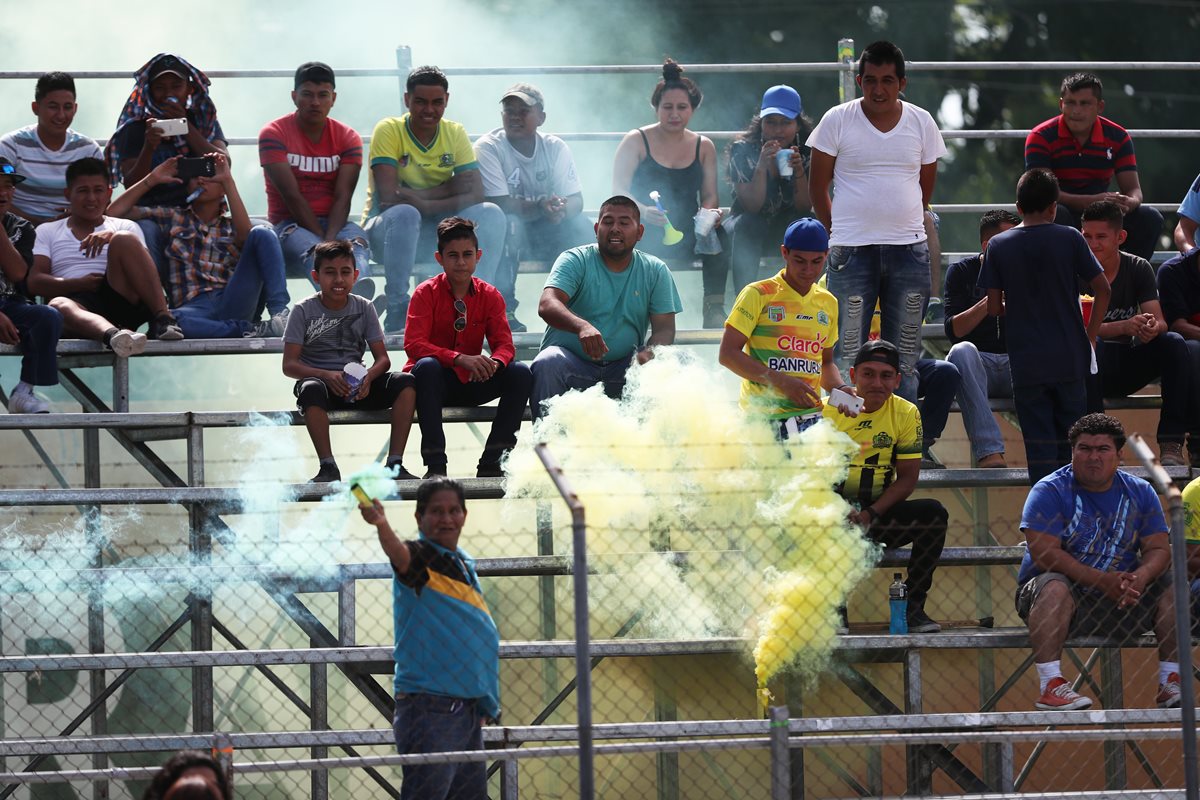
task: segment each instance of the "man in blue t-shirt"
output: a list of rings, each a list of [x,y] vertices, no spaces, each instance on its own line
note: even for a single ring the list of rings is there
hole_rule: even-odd
[[[636,202],[620,194],[603,202],[595,228],[597,244],[573,248],[558,256],[539,301],[539,314],[547,324],[540,352],[531,365],[533,380],[531,407],[535,420],[544,414],[544,401],[573,389],[582,390],[601,382],[607,395],[618,399],[625,385],[626,372],[634,361],[642,365],[653,357],[653,347],[673,344],[675,333],[675,315],[683,309],[677,288],[664,261],[634,249],[644,232]]]
[[[438,477],[423,481],[417,489],[415,517],[420,537],[416,540],[401,541],[390,526],[380,501],[359,505],[364,520],[376,527],[380,545],[393,567],[393,607],[395,642],[395,704],[394,731],[399,754],[483,750],[481,724],[499,722],[499,634],[485,602],[472,558],[457,546],[467,515],[463,485],[453,479]],[[404,765],[401,800],[487,797],[486,767],[482,761]]]
[[[1117,470],[1126,435],[1120,422],[1111,416],[1093,413],[1083,417],[1070,428],[1071,463],[1040,480],[1029,493],[1020,524],[1029,545],[1019,571],[1016,604],[1019,615],[1027,622],[1042,693],[1035,706],[1046,711],[1090,708],[1092,700],[1077,693],[1061,674],[1060,658],[1067,636],[1106,635],[1122,641],[1153,629],[1159,644],[1159,690],[1155,702],[1164,709],[1180,706],[1180,680],[1170,576],[1170,554],[1166,524],[1158,497],[1147,481]]]
[[[1059,188],[1054,174],[1045,168],[1033,168],[1022,175],[1017,184],[1017,205],[1023,217],[1022,224],[994,236],[987,245],[978,285],[987,290],[989,316],[1006,315],[1006,336],[1015,405],[1024,440],[1031,485],[1071,459],[1067,439],[1067,428],[1086,412],[1086,380],[1095,362],[1092,348],[1108,306],[1111,292],[1108,281],[1081,234],[1072,228],[1054,224]],[[1081,316],[1077,280],[1090,287],[1094,298],[1091,317],[1086,329]]]

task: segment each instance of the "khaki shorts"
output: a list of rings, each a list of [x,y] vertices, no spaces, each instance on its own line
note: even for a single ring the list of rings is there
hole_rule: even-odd
[[[1137,604],[1126,608],[1118,608],[1117,603],[1095,590],[1077,585],[1060,573],[1043,573],[1032,578],[1017,590],[1015,597],[1016,609],[1021,618],[1027,622],[1030,611],[1044,587],[1053,582],[1060,582],[1069,586],[1075,605],[1069,636],[1102,636],[1117,640],[1129,639],[1153,630],[1158,603],[1164,591],[1170,591],[1170,578],[1166,573],[1150,584]]]

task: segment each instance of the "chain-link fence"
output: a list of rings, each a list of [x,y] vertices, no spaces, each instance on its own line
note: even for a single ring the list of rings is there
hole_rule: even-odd
[[[1179,709],[1162,709],[1162,664],[1179,660],[1156,646],[1174,631],[1174,619],[1153,615],[1125,638],[1105,627],[1069,634],[1060,661],[1067,687],[1091,701],[1090,708],[1036,710],[1043,697],[1029,631],[1015,604],[1025,538],[1020,526],[1029,490],[1006,472],[928,471],[913,496],[945,509],[945,536],[923,607],[940,632],[892,633],[891,590],[896,572],[911,590],[914,552],[873,543],[836,489],[855,450],[824,424],[782,446],[771,429],[742,415],[702,361],[663,358],[638,374],[620,405],[595,392],[565,395],[537,431],[585,513],[581,526],[531,447],[513,454],[502,500],[490,499],[490,484],[468,482],[462,549],[474,555],[481,600],[457,596],[475,612],[485,606],[499,631],[499,724],[484,724],[482,762],[492,797],[566,797],[592,788],[595,797],[668,798],[1151,791],[1181,792],[1186,785]],[[28,511],[4,527],[1,611],[3,716],[0,751],[10,782],[0,792],[40,798],[141,796],[149,768],[180,747],[211,747],[219,731],[242,797],[397,796],[405,757],[395,755],[392,571],[346,490],[335,489],[319,504],[296,502],[313,494],[278,479],[304,453],[284,428],[263,419],[262,426],[230,434],[230,486],[187,505],[132,505],[146,490],[111,488],[77,495],[82,510],[63,509],[51,492],[28,491]],[[414,506],[408,493],[383,505],[401,539],[415,537]],[[578,579],[586,579],[586,670],[578,670]],[[586,575],[576,573],[574,536],[586,533]],[[30,771],[53,773],[58,782],[32,783]],[[594,741],[592,768],[579,745]],[[580,697],[592,723],[580,726]]]

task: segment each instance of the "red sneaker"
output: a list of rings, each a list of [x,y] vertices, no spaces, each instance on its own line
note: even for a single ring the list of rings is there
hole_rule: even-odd
[[[1175,708],[1180,707],[1181,701],[1181,679],[1179,674],[1173,672],[1168,675],[1166,683],[1160,685],[1156,700],[1158,707],[1163,708]]]
[[[1077,710],[1089,708],[1092,704],[1092,700],[1074,691],[1069,683],[1062,676],[1050,679],[1045,690],[1034,705],[1039,709],[1046,710]]]

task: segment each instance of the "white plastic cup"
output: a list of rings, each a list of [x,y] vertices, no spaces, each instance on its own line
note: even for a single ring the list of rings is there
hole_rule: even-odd
[[[711,234],[714,229],[720,213],[715,209],[705,208],[699,209],[694,218],[694,226],[696,239],[702,238]]]
[[[361,364],[352,362],[346,364],[343,369],[344,376],[351,389],[352,397],[356,394],[360,387],[368,372],[367,368]]]
[[[778,171],[780,177],[791,177],[794,173],[790,160],[793,153],[792,148],[785,148],[776,152],[776,159]]]

